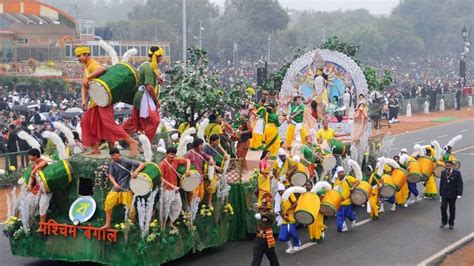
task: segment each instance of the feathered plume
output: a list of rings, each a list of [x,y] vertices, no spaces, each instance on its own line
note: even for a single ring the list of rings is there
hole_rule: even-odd
[[[182,142],[180,141],[184,140],[185,137],[191,135],[196,134],[196,129],[193,127],[189,127],[191,128],[186,129],[180,137],[179,141]]]
[[[26,132],[25,131],[21,131],[19,132],[18,133],[18,137],[23,140],[25,140],[28,144],[30,146],[33,148],[37,149],[41,151],[40,147],[41,147],[37,140]]]
[[[439,142],[437,140],[433,140],[431,143],[435,150],[435,154],[434,156],[436,160],[440,160],[442,156],[442,149]]]
[[[404,165],[404,164],[408,163],[409,159],[410,161],[410,156],[407,154],[402,154],[400,157],[400,163]]]
[[[209,124],[209,119],[207,118],[203,119],[199,124],[199,128],[197,133],[197,137],[202,139],[205,140],[204,137],[205,130],[206,128]]]
[[[186,153],[186,149],[187,145],[193,142],[194,141],[194,137],[190,136],[188,136],[182,141],[180,141],[177,150],[177,156],[184,156]]]
[[[328,182],[324,181],[320,181],[316,183],[311,191],[311,192],[316,193],[317,193],[323,189],[327,191],[331,190],[332,188],[332,187]]]
[[[376,167],[377,169],[377,174],[378,176],[382,176],[384,172],[385,158],[386,157],[380,157]]]
[[[295,163],[299,163],[301,159],[299,155],[295,155],[293,156],[293,160]]]
[[[68,145],[73,145],[75,142],[73,133],[71,129],[64,124],[60,122],[53,122],[53,126],[60,131],[66,136],[68,143]]]
[[[414,153],[418,153],[420,156],[424,156],[425,155],[425,151],[421,145],[417,144],[415,144],[413,148],[414,149]]]
[[[351,159],[349,159],[348,162],[349,165],[351,166],[355,173],[356,178],[361,181],[362,181],[363,177],[363,175],[360,167],[358,163],[355,161]]]
[[[163,139],[160,139],[158,145],[157,151],[162,153],[166,153],[166,147],[165,143]]]
[[[66,148],[64,143],[60,137],[56,133],[49,131],[44,131],[42,134],[43,137],[51,140],[56,146],[57,152],[58,150],[58,155],[60,160],[63,160],[67,158]]]
[[[299,143],[295,143],[292,148],[291,150],[291,154],[292,156],[299,155],[301,152],[302,145]]]
[[[296,193],[301,194],[307,192],[305,188],[296,186],[294,186],[285,190],[285,191],[282,196],[282,200],[284,201],[289,199],[289,198],[292,193]]]
[[[122,62],[128,63],[128,62],[131,57],[136,55],[137,53],[138,55],[138,50],[135,48],[134,48],[127,50],[124,54],[122,60]]]
[[[153,153],[151,148],[151,144],[149,140],[145,135],[141,134],[138,137],[139,140],[143,148],[144,152],[145,162],[151,162],[153,157]]]
[[[449,141],[446,145],[446,146],[450,146],[452,149],[456,143],[458,143],[461,139],[462,141],[463,136],[462,135],[458,135],[456,136]]]
[[[118,56],[114,48],[104,41],[102,40],[100,40],[98,44],[98,45],[108,53],[111,58],[112,65],[119,63]]]
[[[385,161],[385,165],[389,165],[392,168],[400,168],[400,165],[394,160],[390,158],[386,158]]]

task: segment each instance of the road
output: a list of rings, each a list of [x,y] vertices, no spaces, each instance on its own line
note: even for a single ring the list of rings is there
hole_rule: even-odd
[[[471,120],[419,130],[395,136],[393,155],[404,147],[412,150],[414,144],[429,144],[432,139],[438,140],[443,147],[452,137],[460,133],[465,137],[454,149],[458,158],[462,163],[461,170],[464,182],[464,197],[457,202],[456,226],[454,230],[439,229],[440,219],[439,200],[422,200],[411,205],[407,208],[400,207],[394,212],[388,211],[390,206],[386,205],[386,212],[376,221],[369,220],[364,208],[356,209],[358,225],[345,233],[337,233],[334,218],[324,220],[327,226],[326,237],[323,243],[314,245],[293,254],[285,254],[286,244],[277,242],[277,252],[281,265],[413,265],[417,264],[458,240],[474,231],[474,208],[472,204],[474,200],[474,121]],[[253,241],[230,242],[221,247],[209,249],[197,254],[192,254],[168,264],[173,265],[249,265],[252,258]],[[3,235],[0,239],[0,265],[51,265],[51,263],[28,258],[14,257],[10,254],[8,242]],[[299,234],[303,244],[309,240],[306,228],[299,228]],[[270,265],[265,257],[263,265]],[[421,183],[418,188],[423,191]],[[61,263],[56,263],[52,265],[64,265]]]

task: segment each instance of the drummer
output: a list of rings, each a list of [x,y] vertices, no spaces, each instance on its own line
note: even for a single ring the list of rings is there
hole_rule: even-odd
[[[337,228],[338,232],[344,232],[348,231],[347,224],[346,226],[345,219],[348,218],[352,222],[352,226],[354,226],[356,222],[356,215],[353,209],[350,195],[355,188],[359,185],[360,181],[355,178],[351,176],[346,176],[344,168],[342,166],[338,166],[336,170],[337,177],[334,183],[333,189],[339,192],[342,197],[342,201],[336,217],[337,223]]]
[[[112,190],[106,195],[105,204],[106,220],[105,225],[100,228],[105,229],[110,228],[111,224],[113,208],[119,204],[126,205],[131,212],[132,217],[134,213],[132,203],[133,194],[130,190],[130,178],[136,178],[140,172],[145,166],[145,164],[137,161],[124,158],[120,155],[120,151],[116,148],[111,148],[109,153],[113,161],[110,163],[108,177],[113,186]],[[133,168],[136,168],[133,172]]]
[[[343,133],[345,134],[340,134],[336,133],[334,129],[329,127],[329,123],[328,120],[323,120],[322,125],[323,123],[323,128],[319,129],[317,132],[317,143],[320,144],[326,142],[326,143],[333,139],[334,139],[337,137],[347,136],[351,134]]]
[[[216,163],[215,168],[216,172],[222,172],[223,168],[224,162],[228,160],[229,156],[220,144],[220,136],[215,134],[210,136],[209,143],[205,145],[203,151],[208,155],[212,157]],[[207,204],[211,209],[212,205],[212,198],[213,194],[217,191],[217,178],[215,174],[211,180],[205,177],[205,187],[207,198]]]
[[[102,140],[107,140],[109,143],[109,147],[113,147],[118,140],[125,140],[130,147],[130,156],[133,157],[138,154],[138,142],[133,139],[115,122],[113,105],[109,105],[104,107],[95,106],[92,100],[87,102],[89,86],[89,82],[105,73],[106,69],[102,66],[90,56],[90,48],[86,46],[80,46],[75,49],[75,54],[79,61],[85,66],[84,77],[82,83],[82,108],[85,112],[81,121],[82,135],[82,143],[86,146],[92,147],[92,152],[89,154],[100,154],[99,145]]]
[[[306,137],[306,144],[302,147],[301,151],[303,155],[305,161],[310,175],[313,179],[317,178],[316,165],[317,167],[316,161],[317,161],[315,157],[319,155],[316,154],[316,146],[313,145],[313,141],[312,136],[308,134]]]
[[[281,210],[279,214],[282,219],[282,223],[280,227],[278,239],[283,242],[285,242],[288,244],[288,248],[285,253],[291,253],[298,250],[301,245],[296,227],[295,211],[297,206],[297,199],[294,193],[291,193],[288,199],[281,201]],[[281,197],[285,192],[279,189],[277,190]]]
[[[27,196],[27,201],[29,204],[29,206],[34,206],[37,197],[39,194],[39,208],[40,222],[46,222],[46,215],[53,193],[48,193],[43,190],[40,186],[38,179],[37,180],[38,174],[37,176],[38,171],[42,171],[48,164],[41,156],[40,150],[34,148],[29,150],[28,154],[28,158],[30,162],[35,162],[31,172],[27,186],[27,191],[29,192]]]
[[[164,203],[160,212],[162,214],[168,214],[166,219],[166,223],[170,226],[173,231],[177,230],[174,224],[175,221],[178,217],[182,209],[182,201],[180,196],[178,184],[177,171],[178,167],[182,165],[186,165],[186,171],[184,176],[188,177],[190,174],[191,161],[182,157],[176,157],[177,149],[171,146],[167,148],[166,152],[166,156],[164,160],[160,162],[161,177],[162,183],[163,191],[161,196]]]
[[[143,63],[138,69],[138,79],[139,77],[138,89],[133,100],[133,111],[131,116],[122,126],[127,133],[132,134],[138,131],[143,131],[153,145],[154,140],[160,121],[159,111],[160,105],[158,99],[158,94],[155,88],[164,82],[160,74],[158,66],[162,60],[164,55],[164,49],[158,46],[151,46],[148,51],[148,56],[150,60]]]
[[[372,187],[371,194],[369,198],[368,204],[370,205],[370,209],[369,216],[374,220],[378,218],[380,213],[380,203],[379,190],[381,187],[382,182],[380,178],[376,174],[373,170],[373,167],[370,165],[368,165],[365,170],[364,181],[368,182]]]
[[[407,182],[409,191],[407,198],[407,205],[417,201],[419,198],[419,194],[416,183],[413,183]],[[408,154],[408,150],[406,148],[402,148],[400,152],[400,157],[404,154],[408,155],[410,157],[410,161],[416,161],[413,157]],[[404,168],[406,171],[408,167],[408,163],[407,161],[406,165],[401,164],[402,168]],[[415,197],[416,198],[412,201],[409,200],[411,196],[412,193]]]
[[[291,176],[297,170],[298,164],[292,159],[288,157],[287,156],[285,151],[281,148],[280,148],[278,152],[277,159],[274,161],[273,166],[273,175],[275,178],[279,178],[280,182],[284,183],[287,187],[289,184],[289,180]]]

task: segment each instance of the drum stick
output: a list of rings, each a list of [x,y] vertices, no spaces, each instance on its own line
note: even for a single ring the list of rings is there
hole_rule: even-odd
[[[313,152],[312,148],[306,145],[306,144],[302,144],[311,151],[314,156],[318,157],[319,160],[323,160],[323,159],[318,153],[314,152]]]

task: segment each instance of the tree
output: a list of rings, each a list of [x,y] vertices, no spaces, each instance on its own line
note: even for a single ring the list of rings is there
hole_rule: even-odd
[[[189,123],[193,126],[207,113],[220,112],[227,110],[233,110],[239,107],[239,102],[235,99],[239,98],[239,92],[233,90],[229,90],[219,87],[220,82],[218,74],[209,69],[207,52],[196,48],[187,49],[191,57],[186,67],[180,62],[175,62],[171,69],[166,72],[169,77],[170,84],[166,86],[166,88],[160,95],[162,107],[167,116],[181,122],[185,121]]]
[[[368,85],[369,91],[381,91],[385,88],[391,85],[392,85],[393,80],[392,75],[390,70],[384,70],[384,73],[382,77],[379,77],[376,69],[370,66],[363,68],[363,72],[366,79]]]
[[[321,49],[325,49],[337,51],[343,53],[352,58],[355,62],[359,63],[359,62],[356,57],[357,53],[360,51],[360,47],[341,40],[336,36],[333,36],[326,40],[320,47]]]

